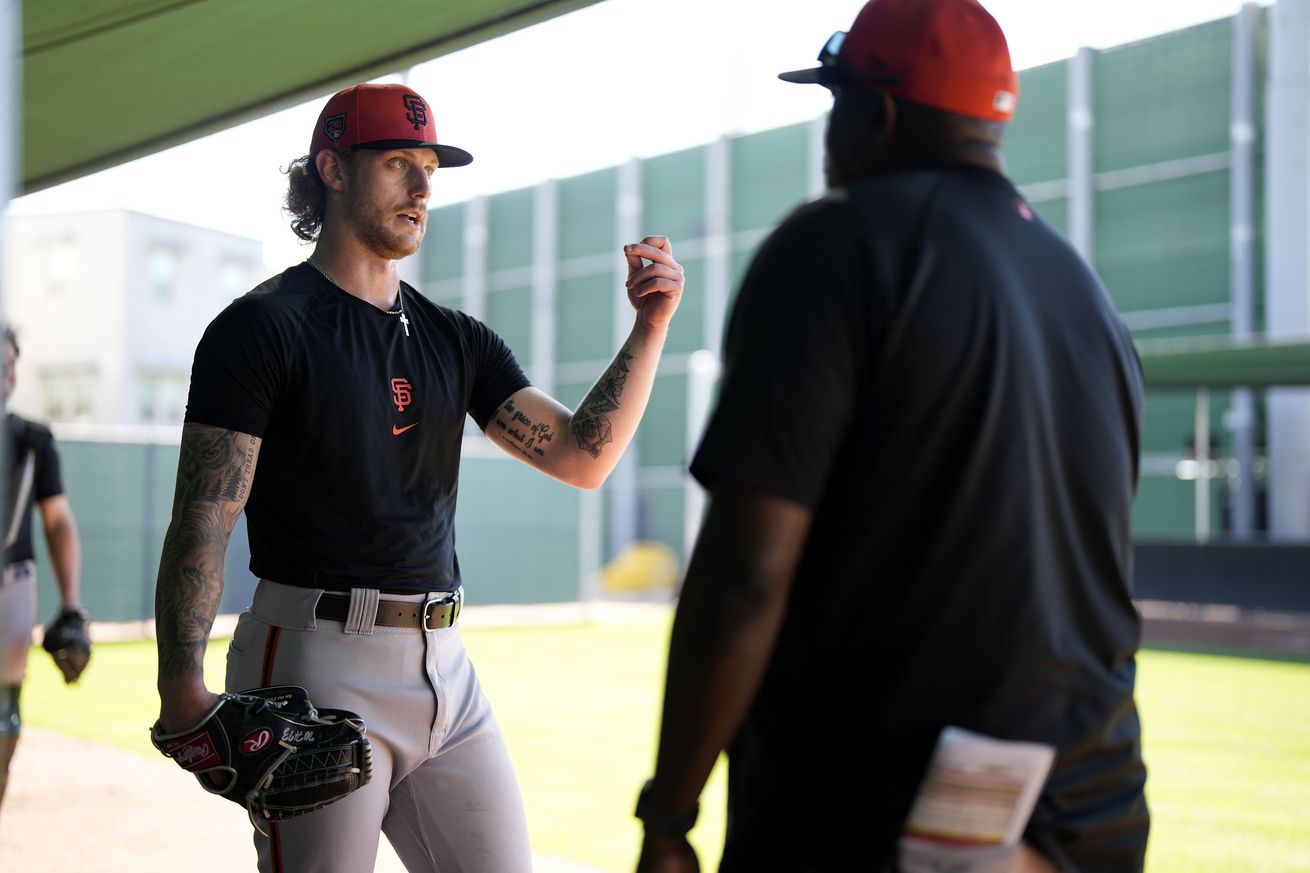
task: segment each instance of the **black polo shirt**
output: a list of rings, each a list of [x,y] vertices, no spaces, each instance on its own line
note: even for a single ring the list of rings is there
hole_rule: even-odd
[[[487,326],[462,313],[430,302],[408,285],[401,286],[408,334],[398,315],[388,314],[336,287],[306,263],[276,276],[232,304],[209,325],[196,351],[186,420],[262,437],[262,443],[247,508],[252,574],[284,583],[337,590],[368,586],[394,591],[454,590],[460,585],[454,526],[461,441],[466,413],[481,426],[506,398],[529,383],[508,347]]]
[[[728,480],[795,501],[815,512],[783,631],[763,687],[730,755],[730,826],[723,870],[869,869],[890,852],[940,728],[953,724],[997,737],[1050,742],[1059,754],[1026,836],[1070,870],[1139,871],[1148,830],[1133,683],[1140,622],[1131,601],[1130,512],[1136,488],[1142,384],[1134,347],[1098,278],[1001,175],[958,166],[896,172],[834,193],[797,211],[766,241],[747,274],[730,320],[721,395],[691,470],[710,489]]]

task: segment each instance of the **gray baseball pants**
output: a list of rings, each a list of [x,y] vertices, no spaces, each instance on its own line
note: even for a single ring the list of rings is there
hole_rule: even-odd
[[[0,582],[0,685],[20,686],[24,680],[29,649],[32,641],[32,633],[36,620],[37,599],[36,578],[33,561],[23,561],[3,567],[3,578]]]
[[[240,616],[229,651],[226,686],[231,691],[277,684],[303,685],[317,707],[353,710],[363,717],[372,749],[373,774],[370,783],[346,798],[320,810],[270,826],[268,835],[254,834],[260,873],[363,873],[374,869],[380,832],[386,835],[410,873],[529,873],[532,863],[520,791],[501,731],[465,651],[458,626],[431,631],[374,626],[378,591],[361,588],[353,592],[346,622],[315,618],[315,607],[323,591],[260,580],[250,608]],[[386,600],[426,601],[427,596],[383,595]]]

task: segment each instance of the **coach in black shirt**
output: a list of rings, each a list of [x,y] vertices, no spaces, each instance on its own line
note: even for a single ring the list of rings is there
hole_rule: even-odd
[[[951,724],[1000,738],[1048,743],[1057,755],[1020,847],[1004,870],[1141,871],[1148,829],[1139,725],[1133,695],[1139,620],[1131,600],[1130,519],[1138,463],[1142,381],[1131,341],[1095,274],[1029,206],[1003,174],[1000,140],[1018,95],[1001,29],[974,0],[871,0],[848,33],[835,35],[820,56],[821,66],[782,78],[826,85],[835,95],[827,136],[828,196],[795,212],[764,244],[746,277],[729,325],[722,395],[690,469],[712,494],[679,605],[672,642],[658,762],[637,809],[647,828],[640,870],[694,870],[695,858],[683,835],[694,819],[697,798],[721,748],[729,752],[729,812],[723,871],[896,870],[898,838],[940,730]]]

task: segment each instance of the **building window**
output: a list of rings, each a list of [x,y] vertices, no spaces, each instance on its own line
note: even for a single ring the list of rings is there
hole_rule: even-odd
[[[44,370],[39,376],[46,418],[54,422],[87,422],[94,418],[97,381],[95,372],[88,368],[56,368]]]
[[[48,297],[62,297],[68,295],[72,288],[76,271],[76,256],[73,241],[66,239],[50,241],[45,251],[45,290]]]
[[[142,373],[139,381],[138,398],[138,411],[139,423],[176,425],[182,423],[186,404],[189,382],[186,374],[168,373]]]
[[[148,281],[152,298],[157,301],[168,301],[173,299],[177,277],[178,255],[176,250],[158,245],[150,250],[147,261]]]
[[[219,282],[221,291],[226,300],[234,300],[243,295],[250,290],[249,281],[247,277],[247,267],[245,263],[233,260],[224,260],[220,267],[219,274]]]

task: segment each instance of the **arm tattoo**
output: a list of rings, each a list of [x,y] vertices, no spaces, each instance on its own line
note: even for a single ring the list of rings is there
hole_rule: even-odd
[[[572,431],[579,447],[590,453],[593,458],[598,458],[604,445],[612,442],[612,425],[605,413],[613,412],[619,408],[622,391],[629,373],[628,362],[634,357],[626,343],[616,357],[614,361],[583,400],[572,420]]]
[[[540,458],[545,456],[547,447],[555,438],[550,425],[544,422],[534,422],[518,408],[511,398],[502,407],[491,421],[507,436],[503,442],[528,458]]]
[[[156,590],[156,620],[160,679],[182,678],[201,675],[204,652],[222,592],[225,553],[234,525],[248,497],[259,446],[259,438],[215,427],[188,425],[184,431],[180,454],[173,514],[163,547]]]

